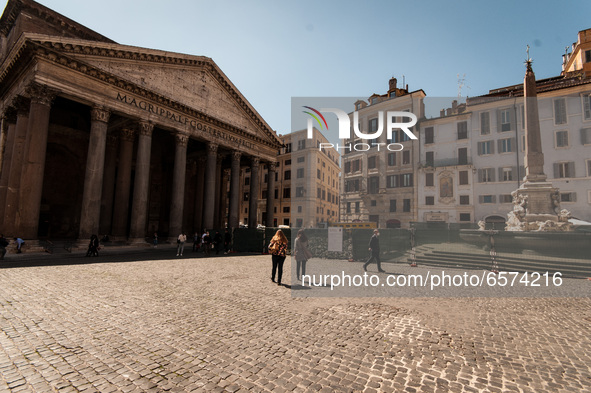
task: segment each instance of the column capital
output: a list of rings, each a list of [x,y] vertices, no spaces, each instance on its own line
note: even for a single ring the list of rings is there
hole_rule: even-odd
[[[188,143],[189,137],[188,135],[180,132],[178,132],[174,134],[176,146],[177,145],[186,147]]]
[[[260,164],[260,158],[258,157],[252,157],[251,161],[251,165],[254,169],[255,168],[259,169],[258,168]]]
[[[240,161],[242,154],[242,152],[240,151],[234,150],[236,151],[232,151],[232,161]]]
[[[17,113],[16,109],[12,106],[8,107],[7,107],[2,115],[2,118],[6,120],[4,123],[7,127],[8,123],[15,124],[17,119]]]
[[[93,106],[91,109],[91,121],[97,121],[105,123],[108,123],[110,116],[110,112],[107,108],[100,106]]]
[[[268,171],[271,172],[275,172],[277,168],[278,164],[277,162],[270,162],[266,165],[268,165]]]
[[[139,134],[142,135],[151,137],[154,126],[153,122],[141,120],[138,123]]]
[[[44,85],[37,83],[32,83],[26,87],[25,91],[30,98],[32,103],[36,103],[47,106],[51,106],[52,102],[55,98],[59,91],[50,88]]]
[[[11,106],[14,107],[17,116],[19,115],[27,117],[29,115],[30,107],[30,102],[31,102],[28,98],[21,96],[16,96],[12,101]]]
[[[125,141],[128,141],[133,142],[134,140],[136,131],[132,128],[127,127],[120,129],[120,138]]]
[[[217,152],[219,145],[216,143],[212,142],[208,142],[207,144],[207,148],[208,154],[213,154],[217,153]]]

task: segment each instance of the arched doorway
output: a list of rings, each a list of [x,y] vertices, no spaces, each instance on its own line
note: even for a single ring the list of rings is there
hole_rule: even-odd
[[[501,229],[505,227],[506,220],[504,217],[497,215],[493,215],[486,218],[485,217],[486,229]]]

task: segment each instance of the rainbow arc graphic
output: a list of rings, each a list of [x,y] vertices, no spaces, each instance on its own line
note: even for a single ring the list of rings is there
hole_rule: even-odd
[[[307,106],[303,106],[303,108],[309,109],[311,111],[303,111],[303,113],[305,113],[311,116],[315,119],[319,126],[322,131],[324,128],[322,123],[323,121],[325,128],[326,126],[326,130],[328,130],[328,126],[326,121],[324,117],[321,113],[321,112],[311,107]],[[319,120],[322,119],[322,122]]]

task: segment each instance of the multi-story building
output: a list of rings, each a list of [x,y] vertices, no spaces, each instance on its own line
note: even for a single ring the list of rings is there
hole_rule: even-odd
[[[450,211],[448,215],[434,215],[439,219],[450,222],[477,222],[482,220],[502,225],[513,206],[511,192],[520,186],[524,175],[525,130],[523,84],[516,85],[490,90],[489,94],[467,99],[466,106],[435,119],[426,120],[421,123],[421,160],[424,164],[420,171],[419,188],[419,210],[424,216],[418,218],[427,221],[430,214]],[[586,71],[591,58],[586,56],[591,47],[591,29],[580,32],[578,42],[574,44],[572,54],[565,56],[564,70],[560,76],[544,79],[537,81],[539,119],[544,157],[544,171],[551,183],[560,190],[561,208],[567,209],[576,217],[587,221],[591,220],[591,93],[591,75]],[[451,177],[454,188],[452,200],[440,198],[442,190],[441,177]],[[458,161],[463,157],[467,157],[463,165],[441,166],[442,161]],[[472,208],[474,213],[468,216]]]
[[[319,147],[328,145],[328,139],[318,130],[313,128],[313,138],[307,138],[307,129],[280,136],[284,146],[277,157],[277,167],[275,173],[275,202],[274,206],[273,223],[267,223],[266,204],[269,183],[267,167],[263,167],[260,177],[259,210],[261,217],[259,221],[268,226],[287,225],[293,227],[318,227],[325,226],[330,222],[339,221],[339,181],[340,177],[339,154],[334,148]],[[250,172],[247,167],[242,174],[243,194],[241,210],[241,221],[242,225],[248,225],[248,215],[251,179]]]
[[[409,227],[411,221],[417,221],[417,185],[415,177],[418,161],[419,141],[412,138],[400,129],[394,129],[390,140],[386,131],[377,138],[370,141],[358,138],[352,131],[352,138],[342,140],[343,154],[342,164],[343,172],[342,181],[341,216],[343,222],[376,222],[379,226],[392,228]],[[358,129],[362,132],[372,134],[378,131],[380,123],[386,128],[388,112],[411,112],[419,119],[423,117],[424,109],[423,100],[425,93],[421,90],[409,92],[407,88],[397,88],[397,79],[393,78],[389,80],[389,91],[382,95],[374,94],[366,101],[360,100],[355,103],[355,111],[349,114],[351,125],[357,120]],[[408,118],[401,116],[391,121],[396,122],[409,122]],[[412,135],[418,135],[417,127],[411,127]]]

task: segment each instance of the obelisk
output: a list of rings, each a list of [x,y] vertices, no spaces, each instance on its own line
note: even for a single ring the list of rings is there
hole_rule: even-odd
[[[544,159],[542,148],[535,75],[532,68],[532,61],[529,57],[529,45],[527,49],[526,71],[524,79],[525,145],[525,174],[524,181],[518,189],[512,192],[514,209],[508,215],[506,230],[515,231],[569,231],[573,226],[567,221],[571,214],[565,210],[561,211],[558,189],[553,187],[548,181],[543,169]]]

